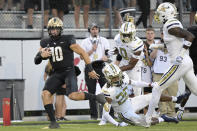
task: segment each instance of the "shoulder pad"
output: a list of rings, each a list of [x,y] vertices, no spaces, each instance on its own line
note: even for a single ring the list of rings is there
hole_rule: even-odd
[[[176,27],[181,27],[182,26],[179,20],[175,19],[171,19],[169,20],[165,23],[165,27],[168,29]]]
[[[140,39],[136,39],[136,41],[134,41],[130,44],[133,44],[131,45],[132,49],[134,52],[141,51],[143,50],[144,45],[142,40]]]
[[[120,39],[120,35],[118,33],[114,38],[115,43],[116,42],[120,42],[121,40]]]
[[[108,90],[107,84],[105,84],[102,89],[101,91],[104,95],[105,96],[110,96],[110,94]]]

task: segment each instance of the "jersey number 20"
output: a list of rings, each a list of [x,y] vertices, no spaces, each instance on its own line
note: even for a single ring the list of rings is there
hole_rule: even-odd
[[[63,55],[62,48],[59,46],[55,47],[50,47],[50,48],[52,54],[52,58],[53,62],[60,61],[64,60],[63,59]]]

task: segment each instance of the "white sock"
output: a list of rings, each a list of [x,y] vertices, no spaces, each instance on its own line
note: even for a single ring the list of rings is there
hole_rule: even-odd
[[[172,102],[176,102],[177,101],[177,97],[173,96],[171,96],[172,98]]]
[[[152,98],[149,104],[149,106],[148,111],[146,115],[147,119],[149,116],[151,118],[154,111],[159,102],[162,90],[161,92],[161,89],[158,89],[162,87],[154,87],[152,91]]]
[[[183,112],[185,107],[181,107],[180,105],[179,110],[183,110]]]
[[[102,120],[104,120],[104,121],[108,121],[113,124],[117,126],[118,125],[118,122],[113,119],[109,114],[109,112],[111,108],[111,104],[107,104],[107,106],[105,107],[105,105],[103,106],[103,114],[102,114]],[[106,111],[105,108],[109,108]],[[105,107],[105,108],[104,107]]]
[[[164,119],[160,117],[158,118],[159,122],[159,123],[164,122]]]
[[[118,122],[111,117],[112,116],[108,114],[110,113],[105,113],[104,116],[105,119],[111,123],[117,126],[118,124]]]

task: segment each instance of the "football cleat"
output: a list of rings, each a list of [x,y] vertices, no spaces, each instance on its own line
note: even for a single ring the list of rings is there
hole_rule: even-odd
[[[118,125],[118,126],[123,127],[128,126],[128,124],[124,122],[120,122]]]
[[[101,125],[106,125],[108,123],[106,121],[102,120],[101,120],[98,125],[103,126]]]
[[[190,93],[186,92],[185,93],[178,96],[177,99],[176,103],[180,104],[186,100],[187,100],[190,95]]]
[[[182,120],[183,116],[184,110],[179,109],[177,112],[177,118],[180,122]]]
[[[49,126],[50,129],[60,128],[59,124],[55,121],[52,121]]]
[[[166,116],[168,115],[163,114],[162,116],[161,114],[161,118],[163,118],[165,122],[171,122],[178,123],[179,122],[177,118]]]
[[[64,117],[59,117],[61,118],[56,118],[56,121],[68,121],[68,119]]]

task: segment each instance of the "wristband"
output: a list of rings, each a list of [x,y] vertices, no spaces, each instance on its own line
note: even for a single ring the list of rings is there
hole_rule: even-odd
[[[92,66],[92,64],[87,64],[86,66],[88,70],[88,72],[90,72],[94,70]]]
[[[132,55],[132,57],[139,60],[140,58],[140,56],[134,55]]]
[[[119,53],[116,57],[117,62],[118,61],[121,61],[122,59],[122,57]]]
[[[105,55],[108,56],[108,51],[110,50],[106,49],[105,51]]]
[[[192,43],[189,41],[185,41],[184,44],[185,45],[189,47],[190,47]]]
[[[36,64],[40,64],[42,62],[42,58],[40,50],[36,55],[36,57],[34,59],[34,63]]]

